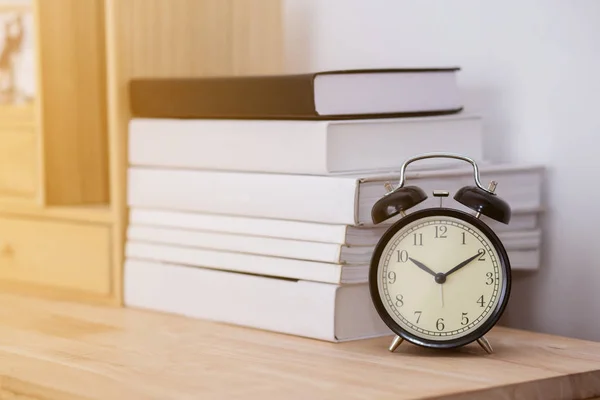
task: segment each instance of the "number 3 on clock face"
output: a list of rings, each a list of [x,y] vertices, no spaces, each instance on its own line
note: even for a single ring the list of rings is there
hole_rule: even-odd
[[[371,295],[379,314],[396,334],[414,343],[431,347],[446,348],[462,346],[483,336],[497,321],[505,308],[510,288],[510,267],[505,249],[498,238],[487,225],[471,215],[458,210],[446,209],[428,209],[413,213],[403,218],[391,227],[381,239],[375,250],[370,272]]]

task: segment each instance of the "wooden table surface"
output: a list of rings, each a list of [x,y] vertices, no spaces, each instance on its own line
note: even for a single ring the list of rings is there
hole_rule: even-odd
[[[600,343],[589,342],[496,327],[488,335],[496,354],[488,355],[476,344],[454,351],[432,351],[403,343],[395,354],[388,351],[390,337],[336,344],[209,322],[128,309],[106,308],[0,294],[0,398],[37,399],[243,399],[407,399],[422,398],[469,399],[581,399],[600,396]]]

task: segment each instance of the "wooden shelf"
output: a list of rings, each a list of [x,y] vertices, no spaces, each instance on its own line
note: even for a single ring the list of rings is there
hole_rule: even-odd
[[[22,104],[24,105],[0,106],[0,129],[9,128],[23,128],[27,129],[37,127],[36,121],[35,104]],[[2,130],[0,130],[0,134],[2,134]]]
[[[33,101],[29,104],[0,105],[0,214],[8,224],[21,227],[15,235],[5,229],[5,248],[18,247],[17,251],[0,258],[0,291],[5,290],[93,301],[103,292],[106,303],[122,305],[122,271],[127,223],[127,190],[129,101],[127,92],[130,79],[143,76],[200,76],[211,74],[273,73],[281,70],[283,60],[280,0],[179,0],[175,2],[164,0],[33,0],[20,6],[0,6],[0,10],[25,12],[19,19],[12,19],[13,26],[22,26],[27,45],[19,50],[27,53],[20,59],[32,61],[25,68],[8,76],[24,73],[16,82],[33,82],[9,92],[0,101]],[[42,268],[39,263],[63,235],[77,242],[82,231],[79,256],[81,268],[63,261],[72,255],[67,246],[62,248],[64,259],[53,254],[52,261]],[[50,227],[68,234],[37,234]],[[93,276],[86,268],[94,267],[103,274]],[[93,282],[102,282],[102,291],[93,289]],[[96,264],[89,259],[102,260],[102,268]],[[31,240],[21,232],[33,232]]]
[[[0,204],[0,214],[8,214],[23,217],[29,217],[47,219],[61,219],[75,222],[98,223],[111,224],[114,220],[114,214],[108,205],[94,205],[72,206],[50,206],[46,207],[33,205],[28,205],[20,202],[10,203],[5,202]]]
[[[1,394],[34,399],[132,399],[235,398],[256,399],[411,399],[421,398],[490,400],[516,398],[537,399],[589,399],[600,394],[600,343],[496,327],[487,335],[496,353],[488,355],[475,344],[453,351],[434,351],[403,343],[394,354],[387,350],[389,337],[337,344],[251,329],[142,311],[0,295],[0,303],[11,306],[0,307],[0,359]]]
[[[0,277],[0,297],[4,295],[9,296],[26,296],[34,299],[56,301],[77,301],[92,305],[97,305],[111,307],[118,307],[120,304],[114,296],[110,296],[94,294],[84,290],[71,289],[65,288],[58,288],[54,285],[48,285],[34,284],[30,282],[20,282],[13,280],[2,280]],[[0,400],[1,396],[2,378],[0,375]]]

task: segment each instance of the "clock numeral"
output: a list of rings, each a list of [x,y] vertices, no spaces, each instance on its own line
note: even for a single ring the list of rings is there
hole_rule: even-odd
[[[443,226],[443,225],[441,226],[435,226],[436,229],[435,238],[447,238],[446,234],[447,232],[447,226]]]
[[[423,234],[421,233],[414,233],[413,236],[414,242],[413,240],[413,245],[418,246],[423,246]]]
[[[394,284],[396,280],[396,273],[394,271],[390,271],[389,273],[388,271],[388,283],[390,284]]]
[[[409,257],[407,251],[405,250],[399,251],[401,250],[397,250],[398,260],[398,262],[405,262],[407,261]]]
[[[493,277],[493,273],[491,272],[487,272],[486,275],[487,279],[486,281],[486,285],[491,285],[494,281]]]
[[[438,331],[440,331],[444,330],[445,326],[443,322],[444,322],[444,320],[443,318],[439,318],[436,322],[436,327]]]
[[[484,307],[484,297],[482,294],[477,301],[477,303],[481,304],[480,305],[480,307]]]
[[[482,248],[478,250],[478,253],[480,257],[479,256],[478,261],[485,261],[485,257],[484,257],[486,252],[484,252],[486,251]]]
[[[461,321],[461,325],[465,326],[466,325],[469,323],[469,318],[467,316],[468,313],[464,313],[463,311]]]
[[[466,233],[464,232],[462,232],[462,245],[466,245]]]
[[[416,323],[420,323],[419,322],[422,312],[420,311],[415,311],[414,313],[417,317]]]
[[[399,295],[396,295],[396,307],[402,307],[404,304],[403,300],[403,296],[401,294],[397,294]]]

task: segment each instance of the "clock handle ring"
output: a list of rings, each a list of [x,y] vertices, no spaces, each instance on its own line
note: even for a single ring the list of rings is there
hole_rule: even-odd
[[[398,186],[394,189],[388,192],[387,195],[395,192],[404,186],[405,180],[405,171],[407,166],[413,162],[420,160],[434,158],[448,158],[460,160],[465,161],[469,163],[473,166],[474,178],[477,187],[487,193],[492,195],[496,195],[493,190],[484,187],[481,183],[480,178],[479,169],[475,161],[468,157],[451,153],[436,152],[432,153],[425,153],[411,158],[405,161],[402,165],[400,171],[400,176]]]

